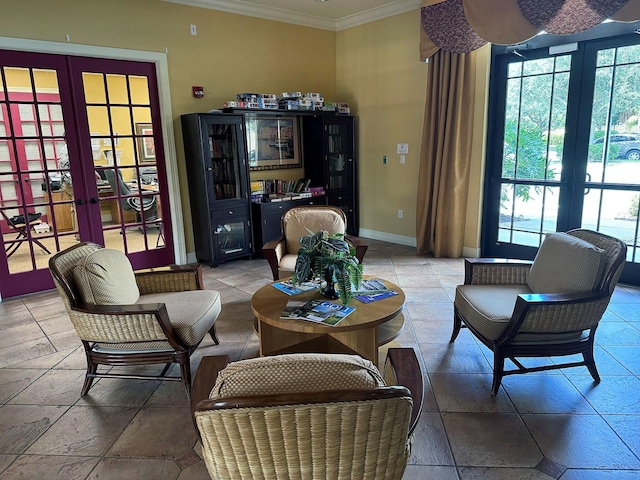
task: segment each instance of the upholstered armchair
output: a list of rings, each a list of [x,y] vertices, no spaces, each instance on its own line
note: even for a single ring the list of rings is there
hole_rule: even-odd
[[[368,247],[363,240],[355,236],[346,235],[346,215],[339,207],[310,205],[291,208],[282,215],[282,228],[283,236],[268,242],[263,246],[262,251],[270,266],[274,281],[293,275],[297,258],[297,253],[300,247],[299,241],[302,236],[322,230],[326,231],[330,234],[340,233],[345,235],[345,240],[353,246],[356,257],[361,264]]]
[[[461,328],[465,327],[485,345],[493,351],[494,357],[492,395],[496,395],[504,375],[586,365],[595,382],[600,381],[593,354],[594,338],[599,322],[603,315],[625,264],[626,246],[624,242],[600,233],[582,229],[577,229],[564,233],[553,233],[546,237],[533,262],[499,259],[466,259],[464,285],[457,286],[454,304],[454,326],[451,342],[455,340]],[[548,357],[565,356],[581,354],[583,360],[526,368],[517,357]],[[507,357],[518,367],[512,370],[504,370]]]
[[[197,265],[175,266],[134,273],[126,256],[121,251],[108,249],[94,243],[79,243],[50,257],[49,266],[55,284],[62,298],[68,314],[84,347],[87,361],[87,370],[81,396],[86,395],[95,378],[121,378],[181,381],[189,398],[191,390],[190,357],[208,332],[217,345],[215,322],[221,310],[220,296],[218,292],[203,289],[201,267]],[[135,366],[150,364],[166,364],[158,376],[119,373],[99,372],[98,366]],[[180,365],[180,376],[167,376],[168,370],[174,362]]]
[[[423,384],[419,364],[412,348],[391,348],[382,375],[373,363],[356,355],[320,354],[289,354],[238,361],[227,365],[227,357],[204,357],[195,378],[192,402],[194,419],[202,441],[204,459],[210,475],[214,480],[231,479],[242,480],[299,479],[320,480],[375,479],[400,480],[406,467],[410,452],[410,440],[422,407]]]

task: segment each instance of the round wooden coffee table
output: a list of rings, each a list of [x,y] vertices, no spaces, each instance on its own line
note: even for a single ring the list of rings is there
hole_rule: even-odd
[[[280,314],[284,309],[288,300],[328,300],[317,290],[303,293],[293,296],[289,296],[269,284],[256,291],[251,300],[252,310],[257,319],[261,356],[288,353],[312,352],[325,353],[340,353],[357,354],[377,364],[378,346],[388,342],[397,337],[404,324],[404,319],[401,312],[405,299],[404,293],[396,284],[383,280],[388,287],[398,293],[398,295],[367,304],[351,298],[349,305],[357,308],[335,327],[303,320],[279,319]]]

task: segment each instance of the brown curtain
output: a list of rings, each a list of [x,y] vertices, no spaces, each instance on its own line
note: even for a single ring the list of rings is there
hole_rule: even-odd
[[[429,59],[428,73],[427,96],[424,119],[417,198],[417,250],[422,253],[432,253],[437,257],[461,257],[463,247],[470,165],[473,113],[473,96],[475,85],[475,52],[456,54],[440,50]]]

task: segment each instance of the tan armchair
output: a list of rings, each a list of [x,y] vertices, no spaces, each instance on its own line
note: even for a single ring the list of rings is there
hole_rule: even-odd
[[[600,320],[605,311],[625,264],[626,246],[624,242],[600,233],[578,228],[566,233],[553,233],[546,237],[533,262],[499,259],[467,259],[465,263],[465,283],[457,287],[454,305],[454,326],[451,342],[455,340],[461,328],[465,327],[494,353],[494,366],[492,395],[496,395],[504,375],[586,365],[595,382],[600,381],[593,354],[594,337]],[[545,357],[566,356],[581,353],[582,361],[527,368],[518,361],[517,357]],[[504,371],[504,364],[507,357],[516,365],[517,369]]]
[[[410,439],[422,407],[423,384],[419,364],[412,348],[389,349],[383,377],[373,363],[356,355],[318,354],[290,354],[239,361],[227,365],[227,357],[204,357],[196,375],[192,400],[192,412],[201,437],[205,462],[210,475],[214,480],[329,479],[335,480],[374,479],[400,480],[406,467],[410,452]]]
[[[345,240],[355,248],[355,256],[361,264],[368,247],[360,237],[346,235],[346,216],[340,208],[331,206],[319,206],[311,205],[307,206],[293,207],[282,215],[282,228],[283,236],[268,242],[263,246],[262,251],[270,266],[274,281],[293,275],[297,257],[297,253],[300,247],[299,241],[302,236],[309,234],[309,230],[314,233],[320,230],[326,231],[330,234],[340,233],[345,235]]]
[[[92,243],[80,243],[50,257],[49,268],[70,318],[84,346],[87,362],[87,370],[81,396],[86,395],[95,378],[119,378],[181,381],[189,398],[191,390],[190,357],[208,332],[215,344],[219,344],[215,329],[215,322],[221,310],[220,296],[217,292],[203,289],[201,267],[197,265],[176,266],[135,273],[125,255],[120,251],[108,249]],[[98,366],[132,366],[150,364],[167,364],[158,376],[117,373],[98,372]],[[180,376],[165,376],[173,363],[180,364]]]

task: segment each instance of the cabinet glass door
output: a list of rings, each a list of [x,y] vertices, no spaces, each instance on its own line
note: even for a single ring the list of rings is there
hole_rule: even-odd
[[[233,124],[209,124],[207,127],[207,133],[209,153],[211,160],[211,172],[213,176],[213,188],[216,201],[243,198],[243,194],[241,186],[241,177],[240,170],[239,153],[237,148],[238,142],[236,126]]]
[[[225,259],[248,253],[247,229],[245,220],[226,223],[220,222],[215,226],[215,234],[217,239],[218,251],[221,262]]]
[[[351,154],[349,146],[349,137],[348,133],[349,125],[345,122],[331,122],[326,125],[327,145],[327,160],[329,180],[329,189],[341,189],[350,187],[350,162],[352,162]]]

